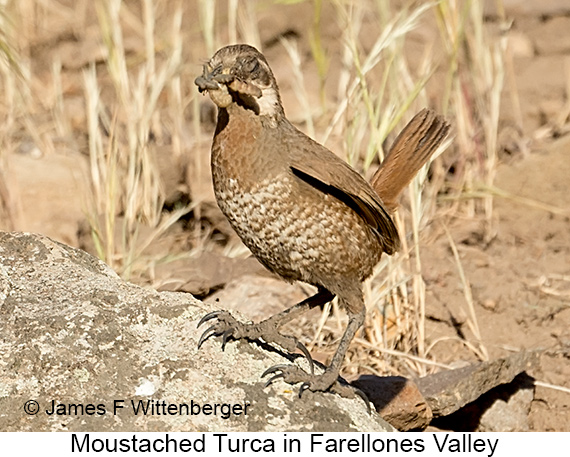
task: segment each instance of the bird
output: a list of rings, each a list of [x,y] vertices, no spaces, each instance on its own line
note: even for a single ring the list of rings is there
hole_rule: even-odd
[[[219,207],[241,240],[267,269],[289,282],[301,281],[317,287],[316,293],[297,304],[258,323],[241,323],[226,310],[217,310],[207,314],[198,322],[198,327],[211,320],[211,324],[200,336],[198,348],[212,336],[222,336],[222,350],[229,340],[258,340],[277,345],[291,353],[300,350],[308,360],[308,371],[295,364],[279,364],[268,368],[261,377],[271,375],[265,387],[280,379],[289,384],[300,384],[299,397],[305,390],[335,393],[347,397],[361,396],[366,400],[365,395],[345,382],[339,375],[349,345],[365,320],[363,285],[384,253],[391,256],[400,248],[400,238],[392,216],[398,205],[398,196],[447,136],[450,126],[443,117],[428,109],[421,110],[402,130],[370,182],[338,156],[297,129],[285,115],[276,79],[265,57],[255,47],[245,44],[223,46],[203,66],[203,73],[194,80],[199,91],[208,94],[217,107],[217,122],[211,147],[211,167],[214,192]],[[322,373],[316,374],[310,352],[297,338],[281,333],[278,329],[285,323],[305,312],[330,302],[336,295],[341,309],[347,313],[348,323],[330,363]]]

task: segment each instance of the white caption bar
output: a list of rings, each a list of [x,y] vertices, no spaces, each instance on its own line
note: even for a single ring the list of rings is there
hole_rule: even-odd
[[[570,441],[570,433],[352,433],[148,433],[64,433],[39,433],[0,433],[0,447],[3,455],[40,456],[114,455],[156,455],[169,454],[190,455],[270,455],[274,456],[331,455],[368,456],[375,455],[470,456],[493,457],[556,455],[563,449],[567,452]]]

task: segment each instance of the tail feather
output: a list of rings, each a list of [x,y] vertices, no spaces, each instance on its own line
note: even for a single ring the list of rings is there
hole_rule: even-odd
[[[423,109],[405,126],[394,142],[388,154],[372,178],[371,185],[380,197],[386,209],[392,212],[397,208],[399,195],[414,177],[420,169],[429,159],[448,134],[450,126],[443,117],[428,109]]]

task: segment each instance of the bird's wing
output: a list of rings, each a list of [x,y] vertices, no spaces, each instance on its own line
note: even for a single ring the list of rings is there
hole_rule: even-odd
[[[323,146],[317,143],[297,130],[294,141],[289,142],[287,149],[290,167],[294,175],[321,191],[329,194],[342,201],[350,207],[374,230],[386,253],[392,254],[398,250],[400,243],[398,232],[390,216],[384,206],[380,198],[365,179],[345,162]]]

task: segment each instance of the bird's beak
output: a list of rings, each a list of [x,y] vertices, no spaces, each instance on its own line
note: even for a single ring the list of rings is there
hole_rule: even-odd
[[[228,69],[221,70],[220,68],[215,68],[211,70],[207,64],[203,66],[203,74],[197,77],[194,82],[198,86],[199,92],[203,92],[207,90],[217,90],[221,89],[221,84],[226,85],[234,81],[234,76],[228,73]]]

